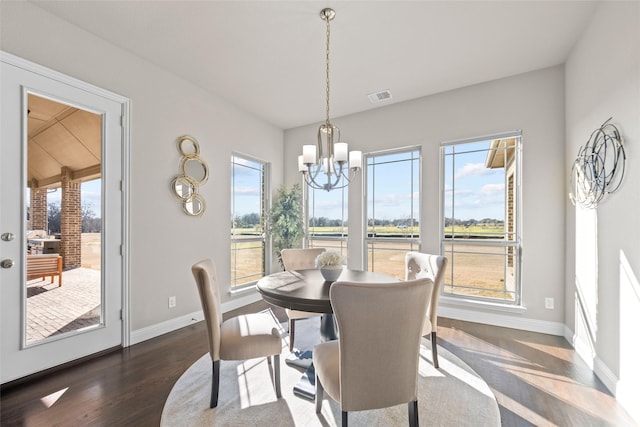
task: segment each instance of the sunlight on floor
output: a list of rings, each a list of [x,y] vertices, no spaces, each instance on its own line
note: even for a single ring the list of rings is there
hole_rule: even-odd
[[[494,393],[501,406],[512,412],[533,425],[538,426],[550,426],[554,424],[510,397],[494,389]]]
[[[55,392],[41,398],[40,400],[45,407],[49,408],[55,404],[62,396],[68,389],[68,387]]]
[[[439,369],[434,368],[431,361],[431,349],[421,345],[420,350],[419,371],[419,375],[423,377],[444,377],[446,376],[453,377],[473,388],[479,392],[489,397],[493,398],[493,394],[490,389],[482,378],[466,371],[443,357],[438,357],[439,365]]]
[[[569,377],[560,372],[549,371],[548,367],[535,363],[528,359],[507,351],[487,342],[482,341],[484,346],[489,346],[495,349],[489,352],[479,352],[472,348],[465,348],[464,350],[475,355],[479,359],[496,366],[507,374],[515,376],[524,383],[545,393],[552,398],[565,403],[597,419],[600,417],[596,408],[591,407],[582,401],[569,400],[563,396],[575,396],[579,390],[579,395],[590,394],[595,396],[602,395],[612,398],[604,392],[595,388],[589,383],[585,384]],[[520,403],[494,389],[492,389],[500,405],[536,425],[549,425],[548,421],[540,417],[537,413],[527,406],[526,402]],[[551,354],[555,357],[570,364],[579,363],[569,357],[571,350],[547,344],[543,345],[539,343],[522,340],[516,341],[524,347],[536,349],[545,348],[545,352]],[[469,341],[481,341],[469,334]]]

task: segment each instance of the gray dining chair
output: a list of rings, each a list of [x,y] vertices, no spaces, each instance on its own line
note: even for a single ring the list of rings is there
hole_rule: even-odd
[[[315,268],[315,260],[318,255],[326,251],[326,248],[292,248],[281,250],[281,256],[284,268],[288,271],[307,269],[311,269]],[[294,351],[295,328],[295,321],[302,319],[320,316],[323,314],[318,313],[287,309],[286,312],[288,318],[289,338],[289,347],[290,351]]]
[[[217,407],[220,375],[220,366],[221,360],[244,360],[261,357],[266,357],[269,365],[273,365],[275,390],[277,398],[281,398],[279,356],[282,350],[282,343],[278,326],[273,315],[267,312],[255,313],[233,317],[223,321],[215,266],[212,260],[206,259],[196,263],[192,267],[192,272],[198,289],[207,327],[209,344],[209,351],[212,361],[212,383],[210,407]],[[273,358],[272,362],[269,356]]]
[[[313,352],[313,360],[316,376],[316,413],[320,413],[324,391],[339,404],[342,412],[342,427],[348,427],[348,411],[372,410],[408,403],[409,425],[418,427],[418,368],[422,321],[432,294],[433,282],[427,277],[418,280],[390,283],[336,282],[330,287],[330,298],[339,332],[339,339],[315,345]]]
[[[417,252],[407,252],[405,259],[405,280],[413,280],[419,278],[426,277],[432,279],[434,283],[433,294],[423,324],[422,336],[430,335],[432,351],[433,364],[435,368],[439,368],[437,353],[437,313],[439,298],[444,280],[444,276],[448,260],[446,257],[432,254]]]

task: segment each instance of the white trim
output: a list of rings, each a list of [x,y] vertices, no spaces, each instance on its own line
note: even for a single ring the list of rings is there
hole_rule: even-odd
[[[260,294],[256,292],[242,297],[234,298],[221,304],[223,313],[233,310],[241,308],[247,305],[261,300],[262,298]]]
[[[131,261],[130,256],[130,203],[131,161],[131,151],[130,147],[131,139],[131,100],[122,101],[122,116],[123,120],[122,127],[122,172],[121,176],[122,220],[121,252],[122,262],[122,299],[121,303],[122,317],[122,346],[126,348],[131,345],[131,315],[130,292],[131,275],[130,270]]]
[[[578,355],[602,382],[608,390],[624,408],[629,414],[635,420],[640,424],[640,406],[637,405],[637,384],[630,384],[616,377],[616,376],[602,360],[598,358],[592,345],[579,337],[575,334],[569,328],[565,326],[565,337],[569,343],[573,346]]]
[[[202,310],[164,321],[141,329],[139,329],[131,332],[130,339],[130,344],[133,345],[159,336],[176,330],[196,322],[202,321],[204,318]]]
[[[439,317],[442,317],[459,320],[509,328],[535,332],[559,336],[564,336],[564,325],[559,323],[526,318],[520,318],[508,315],[469,310],[452,307],[443,306],[441,305],[438,310]]]
[[[132,345],[154,338],[204,320],[204,316],[202,310],[164,321],[138,330],[132,331],[130,339],[130,345]],[[238,298],[224,303],[221,306],[223,313],[243,307],[251,303],[259,301],[262,297],[256,293],[242,298]]]
[[[526,307],[518,305],[487,301],[461,297],[454,297],[442,294],[440,298],[440,305],[449,305],[453,307],[457,306],[464,307],[470,307],[476,309],[482,309],[491,310],[499,312],[518,313],[520,314],[526,312]]]
[[[571,344],[578,355],[587,365],[593,372],[594,366],[595,351],[593,347],[590,343],[583,340],[566,326],[565,327],[565,332],[564,336],[567,341]]]
[[[594,359],[593,367],[593,371],[595,374],[603,383],[612,394],[617,397],[618,392],[619,380],[616,376],[603,361],[596,356]],[[637,400],[637,393],[636,395],[636,402]]]
[[[492,134],[476,137],[472,137],[455,140],[451,140],[443,141],[440,144],[441,147],[459,144],[463,144],[488,140],[499,139],[522,136],[522,130],[517,128],[516,130],[508,131]]]
[[[112,91],[102,88],[81,80],[19,57],[4,51],[0,50],[0,60],[6,63],[43,76],[74,87],[85,90],[99,96],[120,103],[128,103],[129,99]]]

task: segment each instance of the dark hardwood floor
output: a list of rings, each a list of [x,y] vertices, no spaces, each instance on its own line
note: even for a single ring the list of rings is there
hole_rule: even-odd
[[[174,383],[187,368],[208,350],[205,324],[201,322],[168,334],[82,363],[12,387],[3,387],[0,402],[0,426],[158,426],[164,403]],[[563,338],[553,336],[440,318],[438,332],[439,344],[458,356],[482,376],[494,392],[498,401],[504,426],[550,425],[567,426],[631,426],[635,424]],[[228,315],[264,309],[267,304],[260,302]],[[275,314],[284,321],[284,311],[274,307]],[[420,417],[428,424],[428,413]]]

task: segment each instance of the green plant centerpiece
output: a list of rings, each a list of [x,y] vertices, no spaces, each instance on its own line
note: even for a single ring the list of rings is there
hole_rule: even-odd
[[[320,271],[325,280],[328,281],[333,282],[337,280],[342,272],[345,259],[340,253],[333,251],[327,251],[318,255],[315,260],[315,265]]]
[[[288,248],[300,248],[304,234],[304,227],[302,203],[302,192],[299,184],[295,184],[289,189],[283,185],[277,191],[277,196],[273,204],[269,213],[269,228],[272,239],[272,245],[273,251],[280,265],[284,268],[281,255],[281,250]]]

